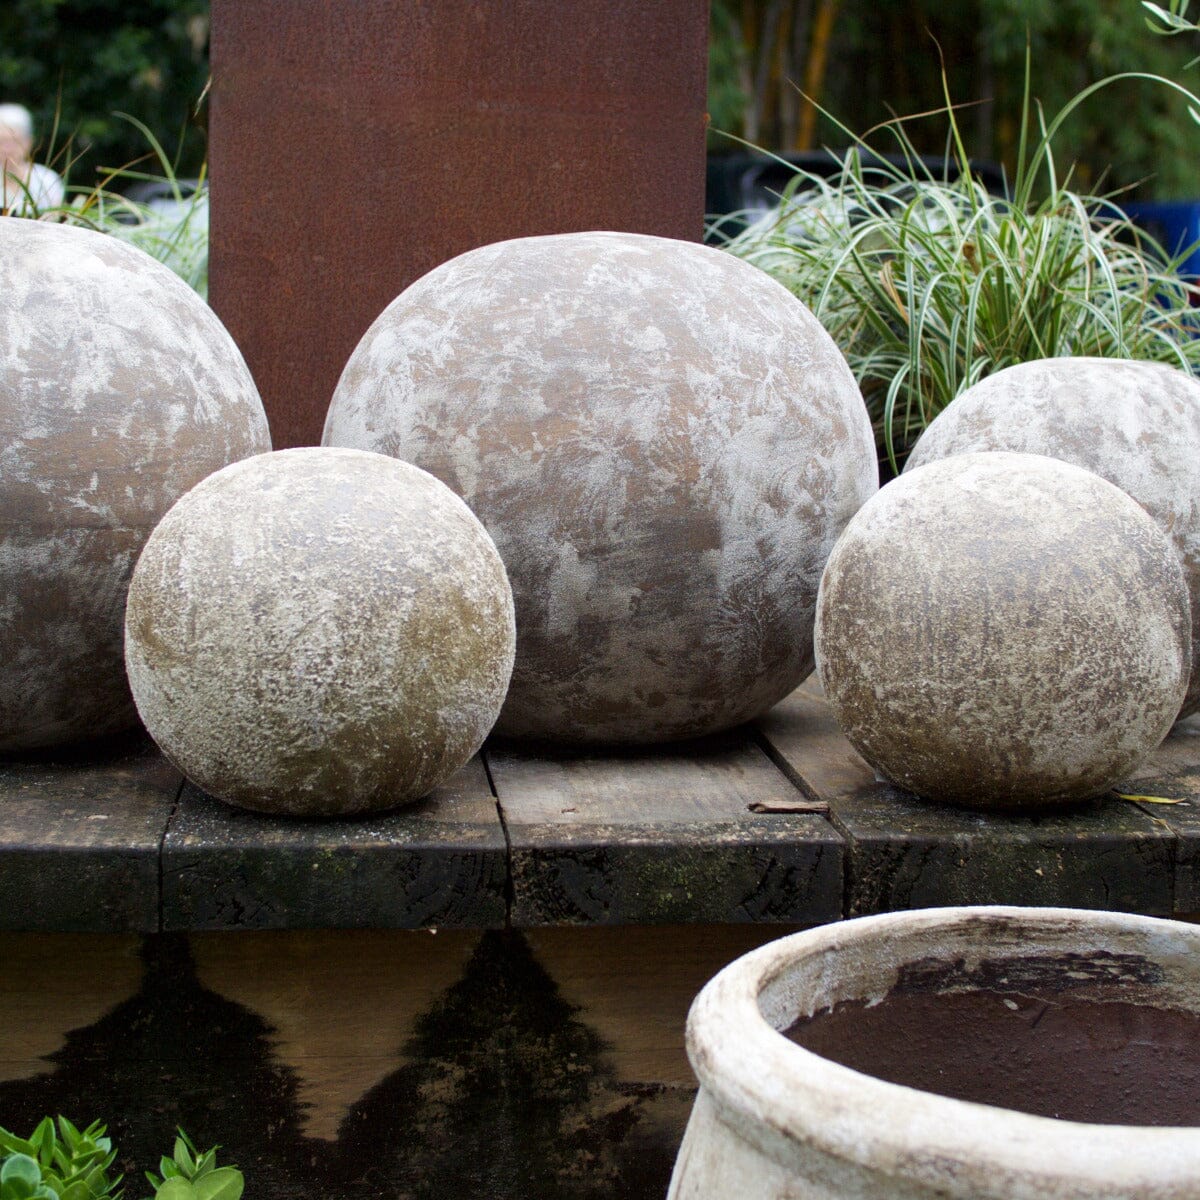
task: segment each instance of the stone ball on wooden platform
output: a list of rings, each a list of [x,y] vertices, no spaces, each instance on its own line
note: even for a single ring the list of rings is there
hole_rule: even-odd
[[[211,475],[175,504],[147,542],[131,582],[126,623],[126,661],[138,712],[165,755],[201,788],[227,802],[259,811],[295,815],[336,815],[381,810],[425,796],[477,752],[500,709],[511,672],[515,641],[512,598],[502,562],[486,531],[461,500],[435,478],[409,464],[362,451],[306,448],[254,457]]]
[[[909,471],[880,491],[852,520],[828,561],[818,600],[816,643],[819,675],[836,718],[849,740],[883,777],[925,798],[978,807],[1020,807],[1065,802],[1102,794],[1159,744],[1172,724],[1187,687],[1191,660],[1189,601],[1183,571],[1171,543],[1145,511],[1117,487],[1079,467],[1044,456],[994,452],[958,455]]]
[[[1011,366],[977,383],[954,400],[925,430],[908,462],[914,467],[961,452],[997,450],[1043,454],[1073,463],[1106,478],[1140,503],[1170,538],[1181,557],[1190,592],[1193,636],[1193,674],[1180,716],[1200,710],[1200,382],[1184,371],[1164,364],[1113,359],[1065,357],[1042,360]]]
[[[373,324],[348,362],[328,413],[324,443],[380,451],[422,465],[463,496],[494,537],[513,582],[518,628],[517,662],[498,730],[504,734],[576,742],[647,743],[706,734],[752,719],[796,687],[812,669],[812,624],[819,573],[844,523],[877,488],[876,456],[862,396],[841,353],[807,308],[767,275],[732,256],[701,245],[641,235],[597,232],[518,239],[482,247],[443,264],[409,287]]]
[[[212,471],[271,447],[265,413],[243,357],[211,309],[173,273],[141,251],[99,233],[29,220],[3,218],[0,222],[0,598],[0,753],[14,753],[113,733],[137,723],[123,665],[122,636],[126,589],[135,560],[151,530],[175,500]]]

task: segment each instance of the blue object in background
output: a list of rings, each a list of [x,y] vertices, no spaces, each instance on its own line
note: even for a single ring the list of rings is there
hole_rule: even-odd
[[[1200,200],[1164,201],[1126,202],[1120,206],[1133,221],[1154,237],[1170,255],[1174,256],[1191,248],[1187,256],[1178,266],[1178,275],[1190,279],[1200,278]]]

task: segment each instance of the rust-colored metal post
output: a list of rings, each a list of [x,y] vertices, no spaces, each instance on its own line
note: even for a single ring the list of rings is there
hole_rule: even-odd
[[[480,245],[510,237],[592,229],[636,231],[688,239],[702,236],[708,0],[213,0],[210,115],[211,219],[210,299],[245,355],[264,399],[276,448],[319,442],[326,409],[342,367],[368,325],[405,286],[446,259]]]

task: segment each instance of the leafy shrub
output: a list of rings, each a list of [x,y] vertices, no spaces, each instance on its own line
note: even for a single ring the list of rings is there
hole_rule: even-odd
[[[856,138],[833,181],[798,170],[775,211],[725,241],[726,249],[762,267],[809,305],[846,355],[872,414],[881,453],[896,471],[919,433],[955,396],[988,374],[1018,362],[1067,354],[1163,361],[1188,370],[1200,368],[1200,328],[1190,303],[1196,291],[1179,278],[1167,253],[1126,218],[1113,199],[1075,193],[1057,170],[1051,144],[1063,121],[1088,95],[1120,79],[1147,79],[1182,92],[1178,86],[1156,77],[1129,75],[1104,80],[1081,93],[1047,125],[1031,104],[1027,81],[1018,169],[1006,196],[992,195],[972,177],[953,108],[946,98],[948,159],[958,167],[958,178],[936,177],[920,164],[903,119],[886,123],[908,168],[864,160],[865,141]]]
[[[28,1138],[21,1138],[0,1127],[0,1200],[120,1200],[124,1191],[119,1187],[122,1177],[108,1174],[117,1153],[102,1124],[94,1122],[82,1131],[61,1115],[55,1121],[46,1116]],[[244,1185],[242,1173],[233,1167],[216,1167],[216,1147],[200,1154],[185,1133],[179,1129],[171,1157],[160,1160],[160,1176],[147,1172],[147,1178],[155,1193],[154,1200],[240,1200]]]
[[[120,1197],[120,1175],[113,1179],[108,1173],[117,1155],[102,1123],[94,1122],[82,1131],[61,1115],[56,1123],[48,1117],[42,1120],[28,1139],[22,1139],[0,1128],[0,1149],[6,1154],[5,1169],[15,1160],[23,1182],[32,1182],[26,1159],[38,1167],[38,1180],[29,1197],[48,1194],[62,1200],[89,1200],[101,1197]]]

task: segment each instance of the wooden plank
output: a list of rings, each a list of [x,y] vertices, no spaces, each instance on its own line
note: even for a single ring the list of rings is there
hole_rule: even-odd
[[[601,752],[540,747],[532,751],[507,742],[486,750],[509,840],[513,894],[511,916],[515,925],[699,922],[818,922],[836,919],[841,913],[842,847],[840,836],[775,767],[745,731],[675,746]]]
[[[0,984],[0,1029],[10,1029],[9,1047],[42,1056],[37,1070],[0,1064],[0,1109],[4,1126],[26,1133],[44,1112],[108,1121],[127,1179],[135,1181],[169,1149],[177,1124],[246,1172],[247,1195],[273,1200],[417,1197],[584,1200],[661,1200],[695,1092],[683,1051],[685,1014],[696,990],[728,961],[774,936],[779,927],[689,925],[503,932],[320,931],[152,936],[130,960],[128,939],[101,936],[85,945],[62,935],[7,935],[0,942],[9,970]]]
[[[477,756],[428,799],[372,818],[306,821],[257,815],[223,805],[188,784],[163,843],[163,928],[169,930],[316,928],[416,928],[446,926],[485,928],[505,923],[506,851],[504,836],[483,765]]]
[[[159,848],[183,779],[142,733],[72,750],[58,750],[0,763],[0,929],[94,932],[153,931],[159,927]]]
[[[927,906],[1000,903],[1058,905],[1169,915],[1175,904],[1175,838],[1171,830],[1135,806],[1114,796],[1037,815],[975,812],[929,803],[879,781],[841,734],[819,690],[810,681],[759,722],[762,733],[783,767],[816,797],[829,803],[832,821],[847,836],[847,916]]]
[[[1178,800],[1176,804],[1142,802],[1138,805],[1148,816],[1177,837],[1175,889],[1176,914],[1200,914],[1200,713],[1176,725],[1160,748],[1133,772],[1119,788],[1123,793]]]
[[[523,932],[537,960],[553,979],[562,996],[603,1039],[620,1079],[691,1088],[695,1080],[685,1052],[686,1016],[693,1000],[707,981],[723,967],[749,951],[798,930],[795,926],[714,924],[681,926],[597,926],[584,930],[573,927],[545,927]]]
[[[137,993],[144,979],[139,934],[54,933],[0,933],[0,1029],[0,1082],[32,1078],[46,1071],[50,1060],[64,1048],[70,1030],[90,1026]],[[0,1125],[6,1125],[6,1114],[0,1116]]]

